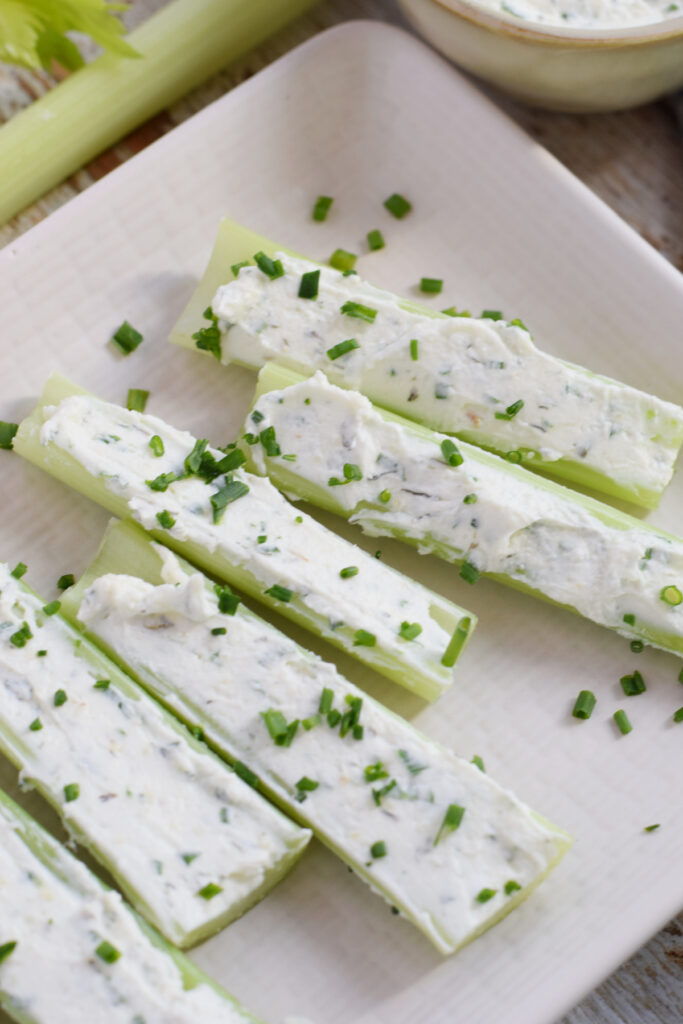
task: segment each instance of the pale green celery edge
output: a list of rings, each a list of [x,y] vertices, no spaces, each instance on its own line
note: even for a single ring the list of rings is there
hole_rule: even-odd
[[[259,249],[272,256],[277,252],[284,252],[292,256],[301,256],[287,247],[279,245],[226,218],[220,222],[217,237],[206,269],[194,293],[169,335],[170,342],[196,351],[193,334],[208,323],[202,316],[205,309],[210,306],[218,287],[232,280],[232,265],[251,258]],[[650,509],[657,508],[662,491],[620,484],[607,475],[566,457],[552,462],[540,462],[531,455],[523,454],[522,463],[526,468],[544,476],[556,477],[572,485],[599,492],[609,497],[626,501],[634,505]],[[401,307],[411,312],[437,318],[448,318],[443,314],[411,301],[397,299]],[[575,364],[560,359],[556,361],[589,377],[598,379],[624,389],[623,383],[595,373]],[[478,440],[476,433],[462,430],[456,436],[484,450],[494,451],[504,455],[506,451],[493,448]],[[683,441],[683,424],[671,439],[671,448],[677,451]],[[260,363],[232,360],[237,364],[253,370],[259,370]],[[401,407],[390,410],[406,418],[409,411]],[[415,422],[428,426],[422,419]],[[212,357],[211,353],[201,352]]]
[[[578,493],[555,482],[533,474],[492,454],[463,442],[458,447],[468,458],[524,481],[528,485],[550,493],[567,504],[577,506],[594,516],[609,528],[620,531],[638,529],[666,542],[683,543],[679,538],[588,496]],[[281,489],[299,495],[301,499],[348,519],[356,509],[346,510],[335,497],[336,489],[316,485],[304,479],[305,468],[302,463],[287,463],[264,455],[269,478]],[[631,628],[625,623],[615,631],[624,636],[639,639],[668,652],[683,656],[683,638],[643,624]],[[267,363],[260,372],[252,408],[256,405],[260,396],[268,392],[282,389],[305,380],[300,374],[274,363]],[[439,446],[442,435],[378,407],[372,407],[387,421],[400,425],[405,431]],[[504,574],[484,574],[506,585],[578,614],[573,606],[559,604],[537,590]],[[375,508],[378,514],[374,520],[363,519],[377,525],[383,532],[409,545],[419,547],[422,541],[398,530],[384,527],[382,518],[383,506],[379,503],[365,503],[362,508]],[[429,550],[444,561],[457,563],[463,560],[463,552],[444,543],[435,543]],[[249,446],[243,445],[250,464]]]
[[[110,572],[137,576],[154,585],[162,583],[162,559],[154,548],[150,537],[136,524],[130,521],[111,521],[97,554],[81,578],[64,596],[64,614],[78,625],[78,612],[85,591],[97,578]],[[201,727],[208,742],[218,754],[230,763],[240,760],[242,753],[230,734],[208,714],[204,706],[197,706],[167,683],[164,679],[156,676],[136,674],[117,654],[115,650],[90,632],[91,639],[102,645],[109,655],[184,722]],[[360,861],[352,858],[324,831],[314,826],[315,836],[356,873],[384,900],[396,906],[435,946],[443,955],[451,954],[461,947],[452,945],[431,919],[426,920],[385,892]],[[465,945],[504,917],[536,888],[559,862],[572,844],[572,836],[532,810],[533,817],[556,835],[557,854],[547,869],[535,879],[533,883],[511,897],[500,911],[469,936],[461,945]],[[312,827],[303,814],[301,805],[282,788],[277,788],[259,777],[259,789],[302,825]],[[180,559],[181,568],[188,574],[196,571],[190,564]],[[404,723],[402,718],[382,705],[383,713]],[[258,620],[258,616],[241,606],[238,612]],[[429,740],[437,751],[444,750],[439,744]],[[299,648],[304,656],[314,658],[307,650]],[[212,586],[207,577],[206,586]]]
[[[53,792],[46,786],[31,776],[32,753],[19,735],[0,723],[0,749],[23,774],[25,782],[29,784],[53,807],[71,835],[107,869],[136,910],[163,934],[164,927],[146,901],[144,895],[134,887],[127,874],[119,869],[115,857],[97,843],[72,820],[58,792]],[[307,845],[310,837],[306,832],[287,842],[287,854],[265,877],[262,883],[245,897],[189,933],[176,927],[173,934],[166,932],[166,938],[180,948],[190,948],[220,931],[262,899],[292,867]],[[99,678],[110,679],[114,687],[130,699],[148,701],[154,700],[146,691],[91,642],[84,637],[60,614],[52,617],[51,621],[58,624],[73,645],[75,655],[87,662]],[[216,757],[205,744],[198,740],[163,707],[154,701],[166,722],[182,740],[203,756]],[[39,617],[44,603],[22,580],[18,582],[26,600],[32,604]]]
[[[347,628],[331,629],[326,617],[312,610],[296,595],[287,603],[280,602],[264,593],[261,584],[246,568],[233,565],[218,553],[212,553],[193,541],[177,541],[166,530],[151,531],[154,538],[184,556],[207,572],[225,580],[250,596],[329,642],[425,700],[434,701],[450,687],[454,671],[436,662],[426,662],[419,671],[402,660],[399,646],[393,651],[380,647],[353,646],[353,633]],[[130,518],[127,502],[108,489],[103,477],[93,477],[69,454],[56,446],[40,444],[43,407],[55,405],[68,396],[88,393],[60,375],[54,373],[48,380],[38,406],[20,425],[13,442],[14,451],[42,468],[121,518]],[[432,591],[428,591],[430,612],[436,622],[451,635],[459,628],[467,633],[458,653],[459,657],[476,625],[477,616]],[[410,581],[414,587],[426,590],[417,581]]]
[[[30,815],[0,788],[0,816],[12,826],[14,831],[38,860],[61,882],[78,894],[89,895],[83,884],[83,872],[87,872],[95,885],[106,891],[110,888],[71,854]],[[168,941],[135,910],[124,901],[123,905],[134,918],[139,928],[150,941],[173,960],[179,972],[186,990],[190,990],[202,984],[208,985],[242,1014],[246,1024],[263,1024],[260,1020],[248,1012],[240,1003]],[[0,987],[0,1006],[21,1024],[36,1024],[35,1019],[13,1005]]]

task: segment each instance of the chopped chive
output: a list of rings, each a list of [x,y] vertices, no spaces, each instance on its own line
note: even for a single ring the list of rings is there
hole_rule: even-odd
[[[267,535],[261,535],[257,536],[257,542],[258,544],[262,544],[266,542],[267,540]]]
[[[675,723],[679,723],[683,721],[683,706],[674,712],[673,716],[673,720]]]
[[[197,439],[194,444],[192,449],[186,457],[184,461],[185,472],[190,475],[196,474],[200,468],[202,460],[209,443],[207,439]]]
[[[478,499],[476,493],[470,493],[465,496],[463,500],[464,504],[471,504],[476,503]]]
[[[202,854],[196,852],[194,853],[187,853],[181,854],[181,857],[184,862],[189,865]]]
[[[521,328],[529,333],[529,329],[525,324],[520,318],[514,318],[509,321],[509,326],[515,326]]]
[[[204,886],[198,891],[197,895],[207,901],[212,899],[223,891],[222,887],[212,882]]]
[[[326,718],[328,725],[333,728],[338,724],[342,717],[341,712],[337,709],[333,709],[328,712]]]
[[[398,219],[402,219],[406,215],[412,210],[412,204],[404,197],[401,194],[393,193],[383,203],[388,212]]]
[[[218,600],[219,611],[224,614],[230,615],[234,615],[240,603],[239,597],[233,593],[230,587],[226,584],[222,585],[214,584],[214,591]]]
[[[212,323],[210,327],[203,327],[191,335],[198,350],[210,352],[220,363],[222,355],[221,340],[221,335],[218,325],[218,318],[212,316]],[[207,312],[212,312],[210,308],[203,314],[206,317]]]
[[[166,509],[156,513],[156,518],[160,526],[165,529],[171,529],[175,524],[176,520]]]
[[[379,495],[379,499],[383,504],[387,504],[391,499],[391,493],[388,489],[383,489]]]
[[[156,492],[165,492],[169,486],[177,480],[182,478],[173,472],[168,472],[166,473],[160,474],[155,478],[145,481],[146,485],[152,490]]]
[[[143,341],[143,335],[131,325],[128,321],[124,321],[112,336],[111,340],[119,349],[124,355],[128,355],[134,351]]]
[[[93,688],[102,690],[106,690],[109,688],[111,681],[108,679],[99,679],[93,684]]]
[[[43,606],[42,610],[45,615],[50,616],[55,615],[60,609],[62,603],[58,600],[54,600]]]
[[[24,562],[19,562],[11,572],[10,575],[14,578],[18,580],[22,578],[27,571],[27,566]]]
[[[35,718],[29,725],[29,730],[34,732],[42,730],[43,726],[42,722],[39,718]]]
[[[659,823],[654,824],[644,827],[643,831],[647,833],[649,833],[655,831],[661,827]]]
[[[106,940],[104,940],[95,948],[95,953],[100,959],[109,964],[115,963],[122,955],[119,950]]]
[[[269,426],[260,432],[259,438],[267,456],[274,457],[281,455],[281,450],[279,445],[276,440],[275,430],[274,426]]]
[[[491,899],[496,895],[497,891],[489,888],[483,888],[475,897],[476,901],[482,904],[487,902]]]
[[[314,715],[302,720],[301,723],[305,731],[309,731],[320,723],[321,720],[319,715]]]
[[[376,806],[381,806],[382,799],[390,793],[397,785],[396,780],[392,779],[391,781],[381,788],[372,790],[372,796]]]
[[[340,731],[340,736],[343,738],[358,724],[362,708],[363,701],[362,698],[349,695],[346,698],[346,702],[349,706],[349,710],[342,715]]]
[[[460,619],[454,631],[450,641],[441,659],[441,664],[446,667],[453,667],[468,638],[471,626],[471,618],[466,616]]]
[[[351,338],[340,342],[328,349],[326,353],[331,360],[335,360],[348,353],[361,347],[355,339]]]
[[[274,260],[268,256],[264,252],[260,251],[254,255],[254,261],[260,270],[268,277],[272,280],[276,279],[284,275],[284,269],[280,260],[276,259]]]
[[[462,464],[464,460],[457,447],[451,439],[447,438],[441,442],[441,451],[446,462],[451,466],[457,466]]]
[[[224,627],[215,627],[210,630],[212,636],[218,636],[227,634],[227,629]]]
[[[441,314],[452,317],[471,318],[472,314],[469,310],[460,311],[459,312],[455,306],[452,306],[441,310]]]
[[[69,783],[64,786],[64,796],[66,802],[72,802],[79,798],[80,790],[78,783]]]
[[[165,449],[163,439],[158,435],[153,435],[149,441],[149,445],[155,457],[162,457],[165,453]]]
[[[231,265],[231,270],[234,276],[234,277],[238,277],[241,269],[250,265],[249,260],[243,260]],[[212,312],[210,307],[208,307],[207,312]],[[214,317],[210,316],[206,319],[211,319]]]
[[[27,642],[33,638],[33,635],[27,622],[23,622],[21,627],[9,637],[9,640],[12,645],[18,648],[22,648],[26,646]]]
[[[572,712],[573,717],[584,720],[586,720],[590,718],[595,707],[597,700],[594,694],[589,690],[581,690],[575,702]]]
[[[74,585],[75,580],[73,573],[69,573],[63,575],[58,579],[57,584],[58,589],[65,590]]]
[[[263,593],[275,599],[284,603],[287,603],[291,601],[293,594],[293,590],[278,584],[274,584]]]
[[[362,740],[364,735],[364,726],[361,724],[357,724],[353,726],[353,736],[355,740]]]
[[[385,247],[385,242],[382,234],[379,229],[373,229],[366,234],[369,251],[376,251]]]
[[[321,222],[325,221],[329,211],[334,201],[332,197],[321,195],[316,200],[312,212],[312,218],[314,221]]]
[[[319,703],[318,711],[322,714],[327,714],[332,708],[334,697],[333,689],[323,688]]]
[[[278,710],[272,708],[263,713],[262,711],[261,715],[271,738],[276,743],[287,736],[288,724],[283,714]]]
[[[366,782],[370,782],[377,781],[384,778],[388,778],[388,773],[383,765],[379,760],[375,763],[364,768],[364,777]]]
[[[17,941],[11,941],[0,945],[0,964],[9,957],[16,947],[17,945]]]
[[[213,520],[214,524],[220,523],[226,507],[236,500],[246,495],[249,491],[248,485],[242,481],[232,480],[225,484],[222,488],[210,497],[210,501],[213,511]]]
[[[229,823],[229,818],[228,810],[226,807],[222,807],[219,812],[219,818],[222,823]]]
[[[351,300],[347,300],[340,308],[340,312],[348,316],[363,320],[369,323],[373,323],[377,315],[377,310],[373,308]]]
[[[632,726],[625,712],[620,709],[614,713],[613,718],[622,735],[626,735],[632,731]]]
[[[54,694],[53,700],[54,706],[58,707],[63,705],[67,702],[68,698],[66,692],[62,689],[58,689]]]
[[[646,691],[646,685],[640,672],[636,670],[633,674],[622,677],[620,681],[624,694],[628,696],[638,695]]]
[[[361,472],[360,467],[355,464],[349,463],[345,463],[343,467],[343,475],[347,481],[359,481],[363,479],[362,470]]]
[[[309,299],[315,299],[318,295],[319,289],[320,269],[317,269],[303,273],[300,283],[298,293],[298,298]]]
[[[470,584],[473,584],[477,582],[481,576],[481,572],[478,568],[468,561],[464,561],[461,566],[459,574],[461,578]]]
[[[503,315],[501,311],[497,310],[490,310],[486,309],[481,312],[480,319],[489,319],[495,321],[499,321],[503,319]]]
[[[357,575],[359,571],[358,566],[347,566],[349,567],[342,568],[339,573],[340,577],[345,579],[353,577]]]
[[[471,763],[477,767],[480,771],[485,773],[485,767],[484,762],[480,755],[474,755],[471,760]]]
[[[43,657],[47,655],[47,650],[42,650],[36,651],[36,656],[39,657]]]
[[[438,294],[442,291],[443,285],[443,280],[434,278],[422,277],[420,281],[420,291],[427,294]]]
[[[297,461],[297,455],[292,453],[288,454],[284,454],[282,457],[284,460],[292,462]]]
[[[357,646],[374,647],[376,644],[376,636],[368,631],[359,628],[354,634],[354,639],[353,646]]]
[[[233,769],[236,775],[253,788],[257,790],[259,789],[259,781],[257,776],[241,761],[235,761],[233,764]]]
[[[332,254],[329,259],[330,266],[342,272],[349,272],[354,270],[357,258],[356,255],[339,247]]]
[[[237,469],[245,463],[246,458],[240,449],[236,448],[226,454],[223,458],[216,462],[211,471],[211,475],[214,476],[225,474]],[[199,470],[200,475],[208,473],[208,468],[206,464],[207,457],[212,458],[208,452],[202,459]]]
[[[495,419],[508,421],[514,418],[517,414],[524,406],[524,402],[522,399],[518,399],[506,408],[505,412],[495,412]]]
[[[410,356],[413,361],[417,361],[419,357],[419,340],[414,338],[410,340]]]
[[[12,450],[13,445],[12,442],[18,430],[18,424],[4,421],[0,421],[0,449],[7,450]]]
[[[644,642],[638,639],[634,639],[630,641],[630,648],[633,653],[641,653],[644,649]]]
[[[387,849],[386,844],[383,840],[374,842],[370,848],[371,856],[375,859],[381,858],[387,855]]]
[[[408,641],[414,640],[422,633],[422,626],[418,623],[412,623],[405,621],[401,623],[398,633],[400,637]]]
[[[398,754],[410,774],[415,775],[419,774],[428,767],[426,764],[421,764],[413,759],[405,749],[399,749]]]
[[[634,614],[630,613],[623,614],[623,622],[634,627],[636,619]]]
[[[517,881],[511,880],[506,882],[504,888],[505,895],[510,895],[515,892],[521,890],[521,886]]]
[[[660,595],[661,600],[673,607],[680,605],[683,601],[683,595],[678,587],[673,585],[669,585],[661,590]]]
[[[189,732],[196,740],[200,741],[204,741],[204,732],[200,725],[188,725],[187,727]]]
[[[150,392],[148,390],[131,388],[128,391],[126,403],[126,408],[131,411],[144,412]]]
[[[296,798],[298,802],[302,802],[306,800],[308,793],[314,791],[318,788],[319,784],[317,781],[312,780],[306,776],[303,776],[295,785],[297,792]]]
[[[465,808],[456,804],[450,804],[447,809],[440,827],[438,831],[433,845],[436,846],[444,836],[458,829],[461,823],[465,813]]]
[[[521,464],[523,457],[522,452],[518,450],[512,450],[505,453],[505,457],[507,461],[513,464]]]

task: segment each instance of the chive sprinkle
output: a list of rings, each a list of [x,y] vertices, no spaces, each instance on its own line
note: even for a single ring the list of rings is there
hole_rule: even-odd
[[[354,634],[353,646],[375,647],[376,643],[376,636],[368,631],[359,628]]]
[[[254,261],[263,274],[273,280],[283,276],[284,274],[284,269],[280,260],[276,259],[274,260],[268,256],[264,252],[260,251],[254,255]]]
[[[259,438],[267,456],[272,457],[278,457],[281,453],[281,449],[276,439],[275,430],[274,426],[270,426],[260,431]]]
[[[332,729],[339,723],[342,717],[341,712],[337,709],[333,709],[328,712],[326,718],[328,724]]]
[[[317,222],[321,222],[325,221],[329,211],[334,201],[332,197],[321,195],[316,200],[312,212],[312,219]]]
[[[119,950],[106,940],[104,940],[95,948],[95,953],[100,959],[109,964],[115,963],[122,955]]]
[[[158,435],[153,435],[150,439],[149,446],[155,457],[162,457],[165,453],[165,447],[162,438]]]
[[[286,603],[291,601],[293,594],[292,590],[279,584],[275,584],[267,589],[264,593],[276,600]]]
[[[43,649],[36,652],[36,656],[39,657],[43,657],[47,655],[47,650]]]
[[[595,707],[597,699],[592,691],[588,690],[581,690],[573,707],[572,714],[576,719],[586,720],[590,718]]]
[[[17,945],[17,941],[11,941],[0,945],[0,964],[9,957],[16,947]]]
[[[446,667],[453,667],[468,638],[471,626],[471,618],[465,615],[458,623],[454,631],[450,641],[441,659],[441,664]]]
[[[215,627],[210,630],[211,635],[214,636],[226,635],[228,630],[224,627]]]
[[[314,300],[318,295],[319,289],[320,269],[305,272],[302,276],[298,292],[298,298]]]
[[[623,622],[630,626],[634,626],[636,619],[634,614],[630,613],[623,614]]]
[[[383,203],[388,212],[398,219],[401,219],[409,213],[412,209],[412,204],[404,197],[401,194],[393,193]]]
[[[204,886],[196,894],[208,902],[223,891],[222,887],[212,882]]]
[[[368,765],[364,770],[364,777],[366,782],[378,781],[383,778],[388,778],[388,773],[382,763],[379,761],[371,765]]]
[[[18,648],[22,648],[26,646],[27,642],[33,638],[33,635],[27,622],[23,622],[21,628],[10,635],[9,640],[12,645]]]
[[[517,450],[511,450],[505,453],[505,457],[507,461],[513,464],[521,464],[523,459],[523,455],[521,451]]]
[[[319,724],[321,719],[319,715],[314,715],[307,718],[301,720],[301,724],[305,731],[309,731]]]
[[[683,721],[683,706],[674,712],[673,716],[673,720],[675,723],[679,723]]]
[[[440,827],[434,841],[434,847],[448,834],[458,829],[461,823],[465,813],[465,808],[456,804],[450,804],[447,809]]]
[[[208,446],[208,439],[197,439],[194,444],[192,449],[186,457],[184,461],[184,465],[186,473],[191,475],[197,473],[201,465],[202,459]]]
[[[126,403],[126,408],[130,411],[144,412],[150,392],[148,390],[131,388],[128,391]]]
[[[515,892],[521,890],[521,885],[517,882],[513,880],[509,880],[509,881],[505,883],[504,889],[505,895],[510,895]]]
[[[160,474],[156,477],[145,481],[146,485],[152,490],[156,492],[165,492],[172,483],[181,478],[173,472],[169,472],[167,473]]]
[[[74,585],[75,580],[73,573],[69,573],[63,575],[58,579],[57,584],[58,589],[65,590]]]
[[[397,784],[395,779],[392,779],[389,783],[378,789],[372,789],[372,796],[376,806],[381,806],[382,799],[390,793],[395,788]]]
[[[630,641],[630,650],[634,653],[641,653],[644,649],[644,642],[638,639],[634,639]]]
[[[434,278],[422,277],[419,286],[421,292],[428,294],[437,294],[441,293],[443,286],[443,280]]]
[[[354,270],[357,258],[355,254],[341,248],[337,248],[332,254],[329,259],[330,266],[342,272],[349,272]]]
[[[160,526],[165,529],[171,529],[175,524],[176,520],[166,509],[156,513],[156,518]]]
[[[632,731],[632,726],[625,712],[621,709],[614,713],[613,718],[622,735],[626,735]]]
[[[441,451],[446,462],[451,466],[457,466],[462,464],[464,460],[455,443],[447,437],[441,443]]]
[[[29,725],[29,730],[34,732],[42,730],[43,726],[42,722],[39,718],[35,718]]]
[[[346,481],[360,481],[363,477],[359,466],[351,463],[345,463],[343,467],[343,474]]]
[[[62,689],[58,689],[54,694],[53,700],[54,706],[58,707],[63,705],[67,702],[68,698],[66,692]]]
[[[673,607],[680,605],[683,601],[683,595],[678,587],[673,585],[669,585],[661,590],[660,595],[661,600]]]
[[[489,319],[495,321],[499,321],[503,319],[503,315],[501,311],[497,310],[490,310],[486,309],[481,312],[480,319]]]
[[[267,729],[271,738],[276,743],[287,736],[288,724],[283,714],[278,710],[271,708],[261,714]]]
[[[333,689],[328,688],[323,688],[319,702],[318,711],[322,714],[327,714],[332,708],[334,697]]]
[[[69,783],[64,786],[64,796],[66,802],[72,802],[79,798],[80,790],[78,783]]]
[[[27,571],[27,566],[24,562],[19,562],[11,572],[10,574],[13,578],[18,580],[22,578]]]
[[[379,495],[379,499],[383,504],[387,504],[391,499],[391,492],[387,489],[383,489]]]
[[[54,615],[60,610],[61,606],[61,602],[58,600],[54,600],[43,606],[42,610],[45,615],[50,616]]]
[[[652,824],[645,827],[643,831],[647,833],[653,832],[660,828],[661,827],[659,823],[655,823],[657,824]]]
[[[314,791],[318,788],[319,784],[317,781],[312,780],[306,776],[304,776],[294,785],[297,791],[296,798],[298,802],[303,802],[307,799],[307,794]]]
[[[347,566],[349,567],[342,568],[339,573],[340,577],[344,579],[353,577],[357,575],[359,571],[358,566]]]
[[[221,489],[211,496],[210,501],[213,511],[213,520],[214,524],[220,523],[226,507],[236,500],[246,495],[249,491],[248,485],[242,481],[234,480],[230,480]]]
[[[518,399],[506,408],[505,412],[495,412],[495,419],[508,421],[513,419],[524,406],[524,402],[522,399]]]
[[[386,843],[382,840],[374,842],[370,848],[371,856],[375,859],[381,858],[387,855],[387,850]]]
[[[355,740],[362,740],[364,735],[364,726],[361,724],[357,724],[353,726],[353,736]]]
[[[347,300],[340,308],[340,312],[348,316],[363,320],[369,323],[373,323],[377,315],[377,310],[373,308],[351,300]]]
[[[201,855],[200,853],[185,853],[180,855],[184,862],[189,865]]]
[[[204,318],[211,321],[211,327],[204,327],[192,334],[192,338],[195,342],[196,348],[199,350],[210,352],[220,363],[222,354],[221,347],[221,335],[218,326],[218,319],[213,313],[211,307],[207,307],[203,314]]]
[[[474,755],[471,760],[471,763],[477,767],[480,771],[485,773],[485,767],[484,762],[480,755]]]
[[[93,688],[102,690],[106,690],[109,688],[111,681],[108,679],[99,679],[93,684]]]
[[[382,234],[379,229],[373,229],[366,234],[369,251],[376,251],[385,247],[385,242]]]
[[[476,503],[478,499],[476,493],[469,493],[463,499],[464,504],[471,504]]]
[[[509,321],[509,326],[515,326],[521,328],[529,333],[529,329],[525,324],[520,318],[514,318]]]
[[[219,611],[224,614],[231,615],[235,614],[240,602],[239,597],[233,593],[231,589],[227,584],[224,585],[214,584],[214,591],[218,600]]]
[[[636,670],[633,674],[623,676],[620,681],[623,691],[626,696],[632,696],[642,694],[646,689],[646,685],[640,672]]]
[[[405,621],[401,623],[398,633],[400,637],[405,640],[410,641],[414,640],[422,633],[422,626],[418,623],[412,623]]]
[[[18,430],[18,424],[4,421],[0,421],[0,449],[7,450],[11,450],[13,446],[12,442]]]
[[[233,764],[234,773],[254,789],[259,790],[259,781],[257,776],[241,761],[235,761]]]
[[[250,265],[248,260],[243,260],[231,265],[231,270],[234,276],[234,277],[238,277],[241,269]],[[212,316],[209,316],[208,319],[212,319]],[[210,307],[206,310],[209,311]]]
[[[340,342],[327,349],[326,353],[329,359],[335,360],[348,353],[356,349],[360,348],[360,346],[356,339],[351,338]]]
[[[419,357],[419,340],[415,338],[410,340],[410,356],[413,361],[417,361]]]
[[[124,320],[120,327],[116,330],[111,339],[112,343],[115,344],[124,355],[128,355],[134,351],[143,341],[143,335],[128,322]]]
[[[461,578],[470,584],[473,584],[477,582],[481,576],[481,572],[478,568],[468,561],[464,561],[461,566],[459,574]]]
[[[491,899],[496,895],[497,891],[489,888],[484,888],[475,896],[476,901],[482,904],[487,902]]]

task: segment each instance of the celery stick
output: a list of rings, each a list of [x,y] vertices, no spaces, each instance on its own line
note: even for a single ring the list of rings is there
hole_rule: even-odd
[[[310,7],[315,0],[173,0],[124,38],[142,56],[138,59],[108,53],[74,74],[11,119],[0,130],[0,224],[4,222],[141,123],[165,109],[219,69],[249,51]]]
[[[185,591],[202,581],[206,596],[213,594],[211,582],[129,522],[110,525],[99,553],[79,583],[65,597],[66,613],[133,673],[139,681],[185,721],[202,726],[209,742],[226,758],[247,767],[258,786],[306,826],[381,895],[424,932],[442,953],[451,953],[503,917],[547,875],[571,844],[568,835],[539,817],[473,765],[443,749],[348,682],[333,667],[303,649],[241,605],[234,616],[219,615],[216,603],[204,619],[183,613]],[[168,592],[177,595],[177,612],[167,617],[163,637],[148,628],[154,621],[148,610]],[[497,890],[494,898],[483,904],[476,897],[486,887]],[[140,595],[135,605],[126,596],[136,589]]]
[[[228,220],[223,221],[205,275],[170,336],[172,341],[186,347],[205,347],[193,337],[206,323],[201,314],[210,305],[217,320],[221,361],[257,368],[272,360],[305,374],[321,368],[334,384],[359,390],[377,404],[417,422],[501,454],[514,450],[527,468],[648,507],[655,507],[670,478],[683,437],[682,408],[538,351],[522,323],[449,317],[370,286],[355,275],[349,277],[327,268],[321,271],[314,300],[299,296],[300,278],[317,266]],[[284,274],[272,281],[254,266],[240,270],[236,280],[231,268],[261,251],[282,256]],[[341,359],[330,355],[335,344],[353,336],[355,349]],[[370,309],[370,315],[358,317],[348,303]]]
[[[0,749],[19,769],[25,782],[35,787],[55,808],[72,835],[108,869],[136,908],[168,938],[180,946],[190,946],[227,925],[265,895],[296,861],[310,837],[263,800],[97,649],[65,622],[54,605],[47,605],[0,564]],[[205,899],[201,894],[207,884],[218,887],[214,899]]]
[[[470,613],[399,573],[292,507],[270,482],[237,469],[210,482],[198,475],[187,475],[185,461],[196,441],[191,435],[174,429],[155,417],[134,412],[85,396],[67,380],[52,376],[37,409],[22,424],[14,440],[14,450],[122,517],[137,519],[159,539],[206,569],[339,647],[425,699],[434,700],[452,682],[454,659],[444,657],[454,635],[465,643],[476,621]],[[401,635],[405,622],[420,624],[422,631],[414,643]],[[158,458],[148,444],[155,434],[163,438],[164,454]],[[222,493],[236,499],[212,512]],[[222,460],[226,453],[209,448],[206,459]],[[182,475],[168,485],[168,473]],[[226,491],[222,486],[227,477],[233,478]]]
[[[450,562],[462,563],[460,575],[470,583],[483,573],[514,587],[572,609],[598,623],[676,654],[683,655],[683,541],[620,511],[537,476],[494,455],[459,441],[457,454],[449,465],[450,439],[372,406],[364,396],[330,385],[322,374],[307,379],[271,363],[261,371],[255,405],[265,427],[272,427],[283,449],[299,456],[291,463],[256,449],[248,449],[254,461],[280,488],[350,519],[372,536],[390,535]],[[328,487],[328,480],[346,460],[352,460],[369,474],[343,487]],[[388,467],[380,482],[393,495],[387,504],[378,498],[379,484],[371,484],[378,458]],[[311,458],[307,447],[309,437],[315,437],[319,455]]]
[[[200,1015],[212,1024],[258,1024],[258,1020],[161,936],[25,812],[0,789],[0,875],[3,881],[2,914],[0,918],[0,945],[17,943],[0,964],[0,1005],[18,1024],[73,1024],[76,1020],[114,1024],[171,1019],[177,1024],[194,1024]]]

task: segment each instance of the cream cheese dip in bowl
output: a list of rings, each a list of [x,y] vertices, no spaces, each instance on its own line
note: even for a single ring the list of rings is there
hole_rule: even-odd
[[[427,40],[459,65],[531,105],[571,112],[593,112],[623,109],[644,103],[683,86],[683,0],[398,0],[409,20]]]

